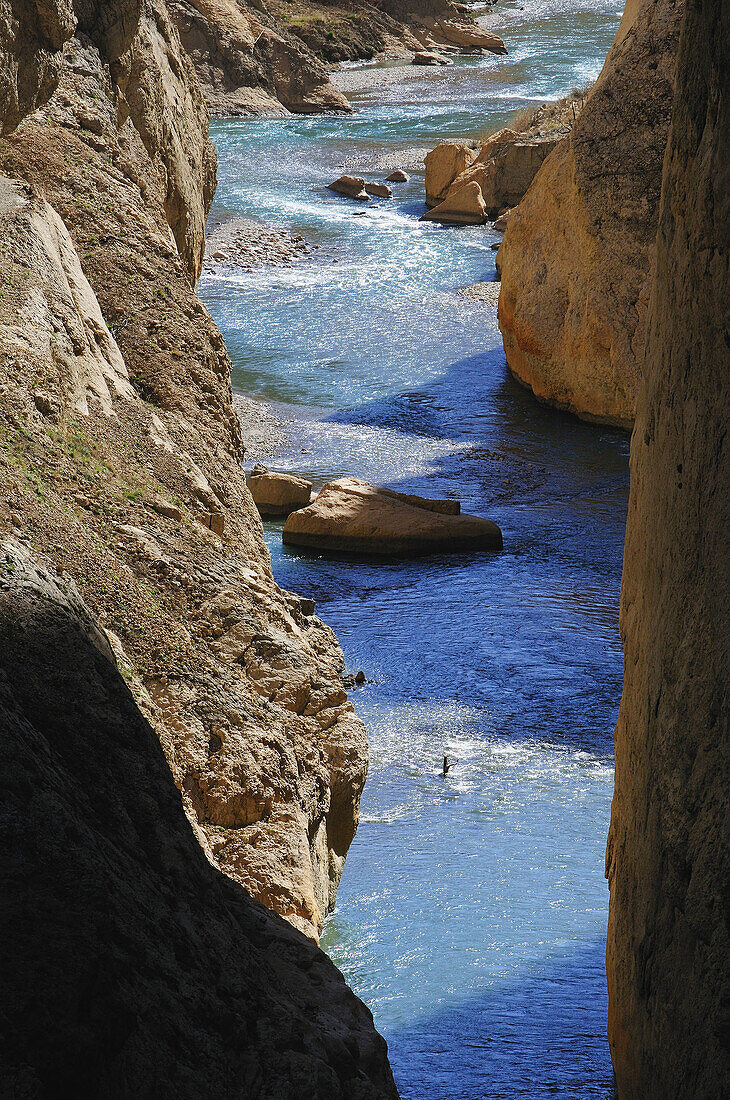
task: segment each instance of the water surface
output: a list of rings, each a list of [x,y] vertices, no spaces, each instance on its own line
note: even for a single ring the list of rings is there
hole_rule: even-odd
[[[496,519],[504,531],[504,553],[396,562],[341,560],[282,549],[280,524],[265,525],[279,583],[316,598],[319,614],[336,629],[351,670],[364,669],[370,682],[353,696],[371,736],[371,766],[357,835],[322,943],[369,1006],[386,1039],[403,1098],[611,1097],[613,1085],[607,1046],[604,954],[607,902],[603,857],[612,788],[612,732],[622,685],[617,615],[627,484],[628,437],[542,408],[507,375],[493,308],[458,295],[459,287],[495,277],[490,228],[455,230],[419,223],[424,183],[416,172],[391,201],[360,208],[321,187],[347,166],[377,179],[383,156],[401,157],[444,136],[469,137],[504,125],[518,108],[560,95],[595,77],[618,24],[619,6],[609,0],[551,0],[498,7],[488,20],[508,43],[510,57],[472,60],[361,92],[356,117],[216,123],[221,178],[214,218],[238,213],[298,231],[319,248],[293,268],[203,277],[200,291],[227,338],[237,389],[273,406],[287,437],[271,465],[302,472],[317,484],[350,473],[400,489],[461,498],[463,509]],[[444,753],[455,762],[446,779],[439,774]]]

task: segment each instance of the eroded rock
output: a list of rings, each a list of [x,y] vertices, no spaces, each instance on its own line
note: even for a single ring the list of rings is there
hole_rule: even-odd
[[[447,198],[441,203],[421,216],[421,221],[435,221],[443,224],[464,225],[472,225],[483,224],[487,219],[488,214],[479,184],[475,180],[471,180],[458,187],[452,187]]]
[[[628,427],[633,420],[640,375],[639,359],[643,345],[651,248],[656,232],[662,163],[669,125],[681,4],[672,0],[638,0],[628,4],[617,36],[599,78],[569,136],[548,156],[507,228],[500,254],[502,277],[499,318],[509,369],[543,401],[574,412],[586,419]]]
[[[344,174],[334,181],[327,185],[328,189],[345,196],[360,201],[369,201],[369,196],[365,188],[365,181],[362,177],[358,177]]]
[[[434,207],[444,200],[453,181],[472,163],[476,154],[470,147],[463,143],[441,143],[424,157],[426,201],[427,206]]]
[[[730,457],[727,432],[730,403],[730,190],[724,183],[730,162],[730,39],[726,33],[728,9],[720,0],[688,5],[682,29],[671,131],[665,157],[654,276],[650,291],[636,423],[631,445],[631,481],[622,584],[621,625],[625,651],[623,696],[615,734],[616,780],[606,858],[610,897],[607,955],[609,1038],[619,1097],[650,1099],[730,1096],[730,1046],[727,1041],[730,999],[730,938],[726,906],[730,867],[730,836],[728,832],[730,713],[730,577],[727,538],[730,527]]]

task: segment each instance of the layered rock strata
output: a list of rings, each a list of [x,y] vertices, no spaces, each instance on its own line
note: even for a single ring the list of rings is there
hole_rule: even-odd
[[[644,335],[651,247],[656,233],[662,162],[669,125],[681,0],[629,0],[615,43],[571,133],[546,159],[508,226],[499,256],[502,280],[499,318],[509,370],[543,401],[593,421],[629,427],[634,418]]]
[[[688,6],[682,32],[671,133],[665,160],[654,278],[649,302],[643,372],[631,452],[631,487],[624,562],[621,620],[625,649],[624,689],[616,732],[616,783],[607,853],[607,872],[611,891],[607,956],[610,1044],[620,1100],[660,1100],[690,1097],[705,1100],[730,1095],[730,937],[728,926],[730,755],[730,578],[728,542],[730,527],[730,187],[730,27],[728,7],[719,0],[701,0]]]
[[[191,288],[203,256],[205,216],[214,188],[215,166],[202,99],[161,0],[146,0],[128,48],[112,65],[96,39],[79,33],[66,45],[59,89],[45,109],[23,123],[0,147],[0,171],[25,183],[4,185],[2,326],[3,384],[0,402],[8,445],[2,463],[3,519],[75,576],[90,607],[117,636],[149,717],[159,734],[189,811],[220,867],[310,935],[316,936],[333,900],[347,848],[353,836],[367,764],[367,740],[338,679],[344,663],[334,637],[318,619],[302,614],[299,598],[280,591],[272,578],[260,522],[240,469],[240,427],[232,406],[228,358],[220,335]]]

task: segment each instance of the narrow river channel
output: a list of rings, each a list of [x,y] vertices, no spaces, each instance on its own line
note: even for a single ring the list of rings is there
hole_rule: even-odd
[[[442,137],[477,137],[508,123],[518,109],[552,99],[595,79],[621,17],[619,0],[530,0],[497,5],[487,22],[507,41],[509,56],[462,59],[446,70],[388,73],[389,81],[375,84],[364,69],[354,116],[216,122],[212,129],[221,162],[214,220],[238,215],[291,229],[319,247],[292,267],[205,274],[199,290],[226,338],[238,391],[260,401],[283,427],[271,467],[303,473],[318,487],[335,476],[356,475],[397,489],[460,498],[464,510],[497,520],[504,532],[504,553],[406,562],[335,560],[283,550],[280,523],[265,524],[276,577],[282,586],[316,597],[318,612],[338,633],[350,670],[363,669],[370,682],[352,695],[370,734],[371,764],[359,828],[322,944],[372,1011],[388,1046],[403,1100],[468,1100],[525,1097],[612,1097],[613,1083],[607,1044],[604,948],[608,898],[602,867],[613,780],[612,733],[622,687],[618,605],[628,478],[628,436],[543,409],[507,373],[493,306],[459,294],[460,287],[495,278],[491,228],[446,229],[417,221],[423,209],[423,174],[415,171],[392,199],[360,208],[322,188],[344,169],[355,169],[376,180],[387,167],[409,166]],[[446,780],[440,774],[444,752],[455,762]]]

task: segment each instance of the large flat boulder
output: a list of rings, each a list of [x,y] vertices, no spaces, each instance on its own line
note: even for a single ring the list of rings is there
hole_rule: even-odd
[[[484,518],[460,514],[459,502],[428,499],[380,488],[358,479],[345,478],[325,485],[311,505],[290,515],[284,527],[283,540],[286,544],[322,550],[405,557],[439,553],[502,550],[503,543],[501,531],[495,523]]]
[[[285,516],[297,509],[305,506],[310,502],[312,486],[310,482],[293,474],[274,472],[266,470],[256,470],[247,478],[247,485],[260,514],[270,516]]]

